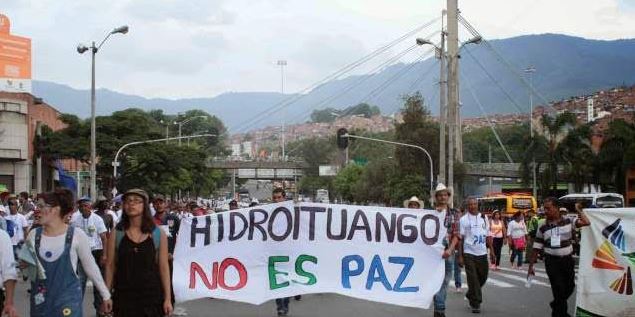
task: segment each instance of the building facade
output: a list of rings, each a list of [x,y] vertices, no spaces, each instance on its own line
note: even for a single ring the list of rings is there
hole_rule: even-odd
[[[57,171],[52,161],[39,160],[36,154],[34,142],[40,126],[47,126],[54,131],[62,129],[66,126],[59,118],[60,112],[40,99],[29,93],[19,93],[0,91],[0,191],[5,190],[12,193],[27,192],[39,192],[54,189],[57,178]],[[86,169],[86,165],[74,160],[63,160],[61,163],[65,170],[78,171]],[[42,172],[38,175],[38,165]]]

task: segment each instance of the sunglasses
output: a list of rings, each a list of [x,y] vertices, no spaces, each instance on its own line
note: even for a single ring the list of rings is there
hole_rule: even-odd
[[[17,205],[17,203],[9,202],[8,204],[9,206],[13,206]]]

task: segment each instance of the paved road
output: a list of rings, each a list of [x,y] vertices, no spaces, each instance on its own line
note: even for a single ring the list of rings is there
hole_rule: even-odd
[[[519,271],[510,268],[506,261],[506,266],[502,267],[500,271],[494,272],[490,271],[490,275],[484,290],[484,299],[481,316],[504,317],[515,316],[542,317],[550,315],[549,303],[552,298],[549,282],[542,264],[537,264],[535,284],[529,290],[525,286],[526,270]],[[396,306],[372,302],[331,294],[321,294],[317,295],[305,295],[300,302],[292,300],[290,317],[356,316],[365,317],[414,316],[432,316],[432,309],[424,310]],[[187,311],[189,316],[257,317],[264,317],[275,316],[275,304],[270,302],[257,306],[221,300],[206,299],[188,302],[182,305]],[[446,312],[447,316],[476,316],[469,311],[467,303],[464,299],[466,288],[465,282],[461,293],[456,293],[454,283],[450,282],[447,303],[448,308]],[[26,294],[27,283],[21,281],[19,284],[16,304],[21,316],[28,316],[28,298]],[[88,292],[85,301],[85,316],[95,316],[89,304],[92,300],[92,292]],[[570,313],[573,314],[575,294],[569,300]]]

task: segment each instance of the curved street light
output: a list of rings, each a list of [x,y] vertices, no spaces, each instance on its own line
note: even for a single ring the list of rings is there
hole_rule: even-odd
[[[198,118],[207,119],[207,116],[201,115],[197,116],[196,116],[185,119],[184,120],[179,122],[175,121],[174,124],[178,125],[178,133],[179,139],[182,135],[181,133],[182,125],[183,125],[188,123]],[[181,139],[180,138],[178,144],[180,147],[181,143]]]
[[[104,43],[105,43],[112,34],[127,34],[130,28],[126,25],[115,28],[110,32],[109,32],[103,40],[98,45],[93,41],[90,47],[82,44],[79,44],[76,49],[79,54],[82,54],[91,49],[92,56],[91,81],[91,143],[90,178],[91,183],[90,186],[90,196],[93,203],[96,199],[97,194],[96,181],[96,113],[95,109],[96,107],[95,84],[95,56]]]
[[[430,177],[429,175],[430,183],[430,202],[433,199],[434,183],[433,160],[429,152],[425,149],[423,147],[411,144],[404,143],[385,140],[366,137],[354,135],[350,135],[349,133],[342,135],[342,137],[349,138],[353,138],[365,140],[378,142],[396,145],[408,147],[415,148],[424,152],[428,159],[430,168]]]

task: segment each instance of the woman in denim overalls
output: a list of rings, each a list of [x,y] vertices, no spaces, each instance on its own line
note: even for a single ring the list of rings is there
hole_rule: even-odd
[[[106,295],[102,309],[106,312],[110,312],[112,305],[109,293],[93,259],[85,254],[83,245],[86,244],[89,255],[90,248],[87,243],[87,237],[73,227],[66,225],[63,220],[73,211],[73,193],[65,189],[60,189],[53,192],[43,194],[37,206],[41,213],[40,221],[42,225],[29,235],[29,243],[33,243],[36,255],[44,270],[45,278],[39,276],[31,283],[30,306],[31,316],[44,317],[81,317],[83,297],[80,280],[77,273],[77,265],[81,264],[88,276],[103,295]],[[76,246],[77,258],[70,256],[74,245]],[[63,250],[59,247],[63,236]],[[76,244],[72,243],[76,238]]]

